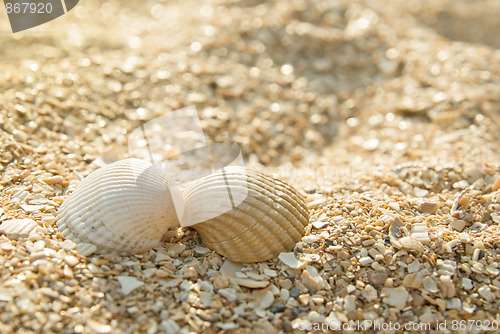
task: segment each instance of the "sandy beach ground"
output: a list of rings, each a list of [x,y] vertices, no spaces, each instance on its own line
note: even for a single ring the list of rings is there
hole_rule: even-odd
[[[0,26],[0,333],[285,333],[343,332],[500,333],[500,278],[500,68],[499,1],[300,1],[101,1],[85,0],[63,17],[24,32],[12,34],[4,10]],[[194,104],[208,141],[238,143],[248,166],[272,173],[296,187],[306,198],[311,219],[303,239],[295,245],[291,255],[255,264],[236,265],[204,247],[196,231],[182,228],[167,235],[163,246],[138,255],[107,253],[90,244],[76,244],[64,238],[55,226],[57,209],[83,178],[99,167],[128,156],[127,136],[141,124],[169,112]]]

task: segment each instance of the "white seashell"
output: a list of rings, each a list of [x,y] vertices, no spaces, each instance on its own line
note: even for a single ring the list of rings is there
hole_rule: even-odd
[[[0,234],[5,234],[9,239],[13,240],[17,240],[23,238],[28,238],[30,234],[34,232],[37,227],[42,229],[34,220],[25,218],[27,219],[13,219],[5,221],[0,224]]]
[[[105,249],[132,252],[140,252],[148,250],[159,245],[160,239],[169,228],[178,226],[178,220],[175,208],[174,202],[182,203],[182,194],[173,181],[169,179],[161,167],[139,159],[125,159],[96,170],[87,177],[77,186],[75,190],[62,204],[57,214],[57,226],[64,236],[78,244],[83,243],[90,243]]]
[[[235,262],[251,262],[264,261],[278,256],[281,252],[290,251],[305,233],[305,227],[309,222],[307,207],[303,198],[296,190],[282,181],[259,172],[237,166],[231,166],[216,171],[209,175],[193,182],[184,192],[185,200],[185,212],[180,226],[190,226],[197,230],[204,244],[208,247]]]

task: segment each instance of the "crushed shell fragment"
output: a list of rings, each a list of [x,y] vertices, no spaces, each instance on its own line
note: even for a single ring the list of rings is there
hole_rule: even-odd
[[[2,222],[0,226],[0,234],[5,234],[8,238],[12,240],[16,240],[29,237],[30,234],[34,232],[36,228],[41,228],[34,220],[26,218],[27,219],[13,219]]]

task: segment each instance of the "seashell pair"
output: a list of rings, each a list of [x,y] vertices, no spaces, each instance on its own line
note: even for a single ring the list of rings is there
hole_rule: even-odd
[[[159,245],[162,236],[168,229],[178,226],[189,226],[196,229],[206,246],[235,262],[252,262],[263,261],[276,257],[283,251],[289,251],[304,234],[308,219],[307,207],[301,195],[293,188],[282,181],[259,172],[237,166],[226,167],[194,181],[182,192],[161,167],[139,159],[125,159],[95,171],[87,177],[63,203],[58,213],[57,226],[65,237],[77,242],[89,242],[106,249],[131,252],[142,252]]]

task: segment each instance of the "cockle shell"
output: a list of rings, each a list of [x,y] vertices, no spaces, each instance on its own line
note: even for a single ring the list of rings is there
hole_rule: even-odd
[[[160,166],[138,159],[124,159],[94,171],[79,184],[74,191],[62,204],[57,214],[57,226],[65,237],[77,243],[88,242],[105,249],[130,252],[142,252],[159,245],[160,239],[169,228],[178,226],[178,220],[175,208],[174,201],[182,202],[182,194]]]
[[[305,232],[305,227],[308,223],[308,214],[307,207],[303,198],[296,190],[282,181],[262,173],[238,166],[232,166],[218,170],[207,176],[194,181],[184,192],[185,208],[181,226],[190,226],[197,230],[204,244],[208,247],[235,262],[254,262],[263,261],[276,257],[282,252],[291,250],[295,244],[301,239]]]

